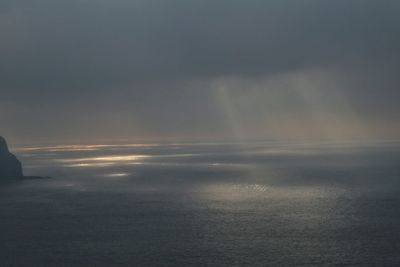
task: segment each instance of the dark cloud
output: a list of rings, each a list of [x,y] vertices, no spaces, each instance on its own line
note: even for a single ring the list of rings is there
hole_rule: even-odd
[[[215,96],[215,82],[230,77],[257,95],[267,98],[274,96],[281,105],[280,111],[272,110],[277,117],[291,110],[306,111],[309,104],[302,102],[294,91],[306,89],[292,85],[287,87],[283,81],[271,87],[271,80],[279,77],[293,73],[307,73],[307,80],[316,79],[311,83],[323,92],[333,83],[339,87],[328,89],[336,91],[353,104],[352,111],[380,120],[384,118],[394,120],[399,110],[397,106],[399,78],[396,72],[399,67],[400,27],[400,2],[363,0],[347,1],[322,1],[318,0],[296,1],[241,1],[237,0],[209,1],[148,0],[138,1],[50,0],[27,1],[16,0],[0,2],[0,73],[0,105],[2,130],[17,135],[36,127],[29,125],[32,115],[41,118],[43,123],[35,123],[45,130],[31,130],[39,135],[49,132],[56,138],[64,139],[62,124],[81,129],[88,124],[106,134],[109,124],[124,129],[125,134],[112,133],[112,137],[177,135],[176,130],[188,136],[218,133],[223,136],[224,115]],[[261,118],[272,109],[259,103],[255,109]],[[335,105],[329,99],[329,93],[322,93],[323,105]],[[315,73],[327,73],[334,82],[324,78],[322,83]],[[14,118],[27,126],[13,125]],[[240,95],[237,88],[232,97]],[[277,94],[274,86],[281,88]],[[82,133],[76,129],[77,137]],[[246,112],[255,115],[256,111]]]

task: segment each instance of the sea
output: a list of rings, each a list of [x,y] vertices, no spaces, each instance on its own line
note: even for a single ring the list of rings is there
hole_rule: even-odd
[[[41,266],[98,266],[227,266],[400,266],[400,142],[394,140],[376,141],[319,142],[188,143],[148,144],[27,146],[11,148],[23,164],[25,175],[45,176],[50,178],[0,182],[0,266]]]

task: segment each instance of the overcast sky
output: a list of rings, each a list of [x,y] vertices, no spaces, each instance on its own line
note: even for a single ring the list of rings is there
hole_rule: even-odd
[[[180,0],[0,0],[0,133],[15,143],[55,142],[146,141],[155,142],[161,140],[185,141],[190,140],[267,140],[389,138],[400,138],[400,1],[366,0],[337,1],[311,0],[206,0],[196,1]]]

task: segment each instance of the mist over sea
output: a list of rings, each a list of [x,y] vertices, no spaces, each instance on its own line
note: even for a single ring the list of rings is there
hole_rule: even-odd
[[[21,147],[13,151],[23,163],[25,175],[51,176],[51,179],[15,181],[0,184],[0,266],[314,266],[400,266],[400,143],[393,141],[381,142],[299,143],[257,143],[235,144],[212,143],[196,144],[148,144]]]

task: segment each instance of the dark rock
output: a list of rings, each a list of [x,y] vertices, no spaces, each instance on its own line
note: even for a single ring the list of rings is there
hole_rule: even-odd
[[[23,174],[21,162],[11,153],[9,152],[7,144],[4,138],[0,136],[0,178],[24,178]]]

